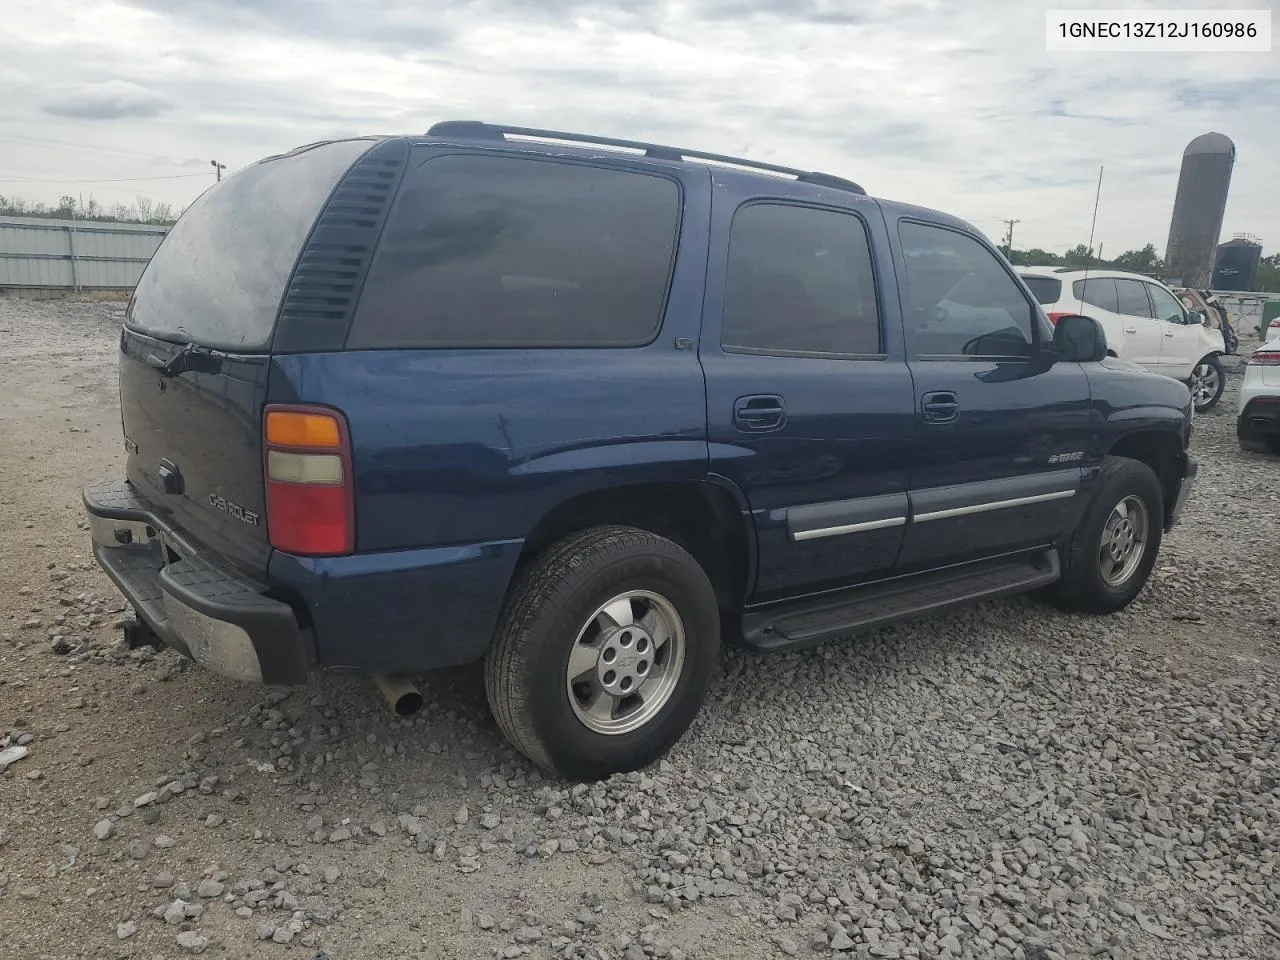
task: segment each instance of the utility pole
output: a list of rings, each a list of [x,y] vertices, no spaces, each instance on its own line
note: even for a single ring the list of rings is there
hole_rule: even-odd
[[[215,170],[217,182],[220,182],[221,178],[221,172],[225,169],[226,165],[215,160],[209,161]]]
[[[1011,256],[1013,248],[1012,244],[1013,236],[1013,229],[1014,225],[1020,223],[1020,219],[1006,219],[1001,221],[1008,226],[1006,238],[1006,247],[1008,255]]]

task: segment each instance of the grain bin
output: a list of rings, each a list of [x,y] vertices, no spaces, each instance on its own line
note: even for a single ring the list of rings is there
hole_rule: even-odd
[[[1220,133],[1208,133],[1193,139],[1184,151],[1165,257],[1165,272],[1178,286],[1208,288],[1212,281],[1216,250],[1221,230],[1236,151],[1231,140]]]
[[[1213,275],[1212,289],[1227,291],[1249,291],[1253,289],[1262,252],[1262,244],[1254,238],[1238,236],[1227,242],[1219,245]]]

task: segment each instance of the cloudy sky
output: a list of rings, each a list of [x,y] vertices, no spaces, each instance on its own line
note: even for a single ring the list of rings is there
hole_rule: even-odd
[[[1182,149],[1192,137],[1214,129],[1231,137],[1239,149],[1223,235],[1249,231],[1280,249],[1280,54],[1046,54],[1044,6],[1020,0],[475,0],[439,4],[420,0],[4,0],[0,37],[0,193],[53,203],[63,193],[93,195],[108,206],[144,195],[181,206],[212,182],[211,158],[233,170],[264,155],[316,140],[355,133],[421,132],[438,119],[462,118],[592,132],[737,154],[830,172],[858,180],[874,195],[937,207],[966,218],[995,238],[1016,217],[1015,245],[1061,250],[1087,240],[1097,173],[1106,165],[1097,237],[1107,255],[1152,241],[1163,254]],[[1113,8],[1268,8],[1268,0],[1121,1]],[[1078,0],[1057,7],[1108,7]]]

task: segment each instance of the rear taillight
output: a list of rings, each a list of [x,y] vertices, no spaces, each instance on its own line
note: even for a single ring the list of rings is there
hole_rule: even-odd
[[[1280,366],[1280,351],[1274,350],[1264,350],[1260,349],[1252,354],[1248,361],[1248,365],[1259,366]]]
[[[269,537],[272,547],[291,554],[314,556],[351,554],[354,550],[354,493],[350,441],[345,419],[339,412],[323,407],[288,405],[269,405],[264,412],[264,465],[266,477],[266,508]]]
[[[1068,312],[1048,312],[1047,316],[1051,324],[1055,325],[1062,317],[1070,315]]]

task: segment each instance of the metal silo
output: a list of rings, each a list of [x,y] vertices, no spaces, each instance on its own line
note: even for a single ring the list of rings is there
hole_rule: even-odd
[[[1261,257],[1262,247],[1261,241],[1251,236],[1238,235],[1231,240],[1218,246],[1213,278],[1212,289],[1227,291],[1249,291],[1253,289]]]
[[[1193,139],[1184,151],[1165,258],[1165,273],[1175,283],[1188,287],[1205,288],[1210,287],[1236,150],[1231,140],[1220,133],[1208,133]]]

